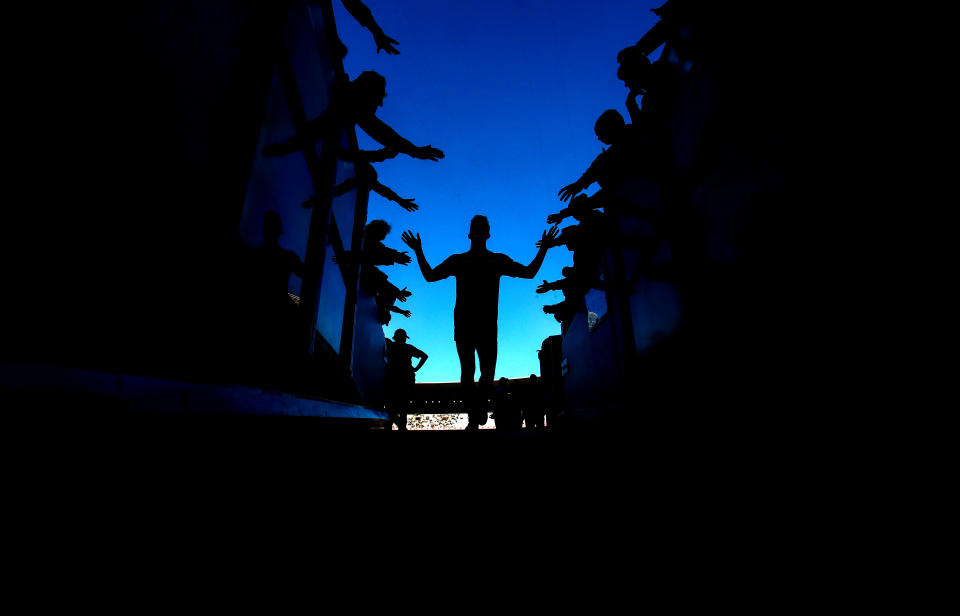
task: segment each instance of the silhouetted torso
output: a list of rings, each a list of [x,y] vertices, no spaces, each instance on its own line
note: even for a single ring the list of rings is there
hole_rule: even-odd
[[[409,386],[415,384],[415,373],[411,362],[414,357],[420,357],[424,355],[422,351],[411,345],[387,339],[388,369],[388,379],[391,386],[396,387]]]
[[[457,296],[454,314],[455,328],[455,337],[468,332],[476,332],[487,333],[496,331],[499,299],[499,283],[501,275],[519,276],[524,268],[505,254],[484,250],[467,252],[453,255],[433,270],[441,278],[446,278],[452,275],[457,278]]]
[[[602,188],[614,188],[626,176],[638,169],[642,170],[648,165],[645,156],[649,147],[645,133],[640,127],[633,124],[624,126],[624,134],[618,142],[611,145],[595,158],[588,171]]]

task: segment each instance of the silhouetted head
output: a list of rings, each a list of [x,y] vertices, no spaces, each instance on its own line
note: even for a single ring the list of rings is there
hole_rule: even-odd
[[[404,343],[409,337],[404,329],[398,328],[395,332],[393,339],[397,342]]]
[[[536,384],[538,378],[536,374],[531,374],[529,378],[531,383]]]
[[[625,122],[621,114],[617,110],[609,109],[602,113],[595,124],[595,132],[599,140],[605,144],[610,145],[618,139],[625,126]]]
[[[350,85],[353,102],[359,106],[359,110],[365,114],[371,114],[376,112],[379,107],[383,105],[383,100],[386,96],[386,81],[384,77],[373,71],[364,71],[353,80]]]
[[[275,211],[269,210],[264,212],[264,221],[263,232],[265,239],[272,240],[276,240],[282,233],[282,223],[280,215]]]
[[[574,276],[575,272],[574,268],[570,266],[562,267],[561,274],[564,278],[570,278]]]
[[[472,240],[484,240],[490,238],[490,226],[487,218],[482,215],[475,215],[471,221],[470,230],[468,237]]]
[[[501,386],[505,386],[508,382],[508,381],[505,377],[501,377],[499,380],[499,382]]]
[[[619,52],[617,58],[619,65],[617,73],[617,77],[623,81],[628,89],[633,90],[638,90],[645,89],[648,81],[651,68],[651,63],[649,59],[641,50],[634,46],[623,49]]]
[[[391,229],[390,225],[385,220],[376,219],[367,224],[365,231],[365,236],[367,240],[375,242],[383,241],[389,233]]]

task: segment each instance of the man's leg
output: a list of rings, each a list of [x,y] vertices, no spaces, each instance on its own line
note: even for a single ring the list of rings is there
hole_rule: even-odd
[[[462,397],[468,412],[468,430],[478,429],[479,423],[476,411],[476,398],[474,385],[475,365],[475,348],[473,340],[464,335],[459,335],[456,340],[457,350],[461,366],[461,379]]]
[[[479,423],[483,425],[486,421],[487,411],[486,401],[492,396],[497,354],[497,344],[496,329],[490,334],[478,338],[475,343],[480,366],[479,388],[477,393],[479,404],[479,409],[482,409],[482,417]]]

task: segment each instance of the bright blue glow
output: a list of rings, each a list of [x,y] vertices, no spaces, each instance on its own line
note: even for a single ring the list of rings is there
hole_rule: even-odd
[[[650,11],[663,1],[608,0],[592,3],[558,0],[455,2],[435,0],[365,0],[384,32],[399,42],[400,55],[377,54],[371,34],[358,25],[336,0],[333,4],[341,38],[350,50],[343,62],[351,78],[366,70],[375,70],[387,79],[387,97],[378,116],[416,145],[432,145],[445,151],[446,158],[438,162],[416,160],[404,155],[376,165],[381,181],[403,197],[415,197],[421,209],[412,214],[371,193],[368,220],[383,218],[394,227],[385,244],[406,251],[399,235],[407,228],[420,234],[428,261],[435,267],[449,255],[469,250],[468,227],[473,214],[485,214],[491,222],[490,251],[503,252],[524,265],[534,258],[547,216],[565,206],[556,195],[560,188],[577,179],[603,147],[592,131],[595,120],[605,109],[618,109],[626,119],[626,88],[616,77],[618,51],[635,43],[657,20]],[[541,308],[562,300],[561,293],[535,294],[539,282],[561,278],[560,269],[572,263],[571,253],[562,247],[552,249],[534,280],[501,279],[497,377],[516,378],[540,373],[537,353],[544,338],[560,333],[560,325]],[[459,381],[459,364],[453,339],[454,278],[427,284],[414,261],[411,265],[383,268],[393,283],[414,293],[402,307],[414,312],[410,320],[396,314],[385,332],[389,337],[400,326],[410,334],[410,343],[428,353],[429,359],[417,376],[418,382]],[[373,150],[380,146],[358,129],[360,147]]]

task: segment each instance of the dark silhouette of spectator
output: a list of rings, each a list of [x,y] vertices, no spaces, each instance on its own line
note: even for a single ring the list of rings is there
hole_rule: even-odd
[[[667,41],[685,41],[690,38],[688,33],[683,32],[684,28],[695,22],[699,14],[703,13],[705,9],[710,9],[713,3],[700,0],[670,0],[659,7],[650,10],[659,17],[660,21],[647,31],[635,45],[622,50],[618,56],[618,62],[624,63],[621,57],[628,53],[641,54],[645,57],[652,53]],[[640,56],[636,58],[630,57],[624,59],[628,64]],[[681,45],[681,51],[686,52],[687,45]]]
[[[252,249],[251,258],[252,271],[251,276],[252,288],[255,295],[265,308],[281,311],[286,307],[295,306],[295,301],[288,295],[288,284],[290,275],[303,276],[304,266],[297,254],[279,246],[279,237],[282,233],[282,220],[278,213],[272,210],[264,212],[264,224],[263,228],[264,240],[263,245]]]
[[[518,408],[516,399],[510,383],[505,377],[501,377],[499,381],[493,397],[494,405],[494,412],[493,416],[497,430],[519,430],[521,427],[521,416]]]
[[[368,135],[389,149],[420,159],[436,161],[444,157],[443,151],[429,146],[417,146],[402,137],[376,116],[377,109],[381,106],[386,95],[386,80],[376,72],[366,71],[334,91],[329,107],[308,124],[306,128],[283,143],[266,145],[263,149],[263,156],[281,156],[302,150],[319,140],[327,140],[332,143],[338,143],[344,127],[350,125],[360,126]]]
[[[576,209],[581,208],[593,210],[599,208],[604,208],[608,206],[603,189],[589,197],[582,194],[578,195],[571,200],[570,205],[556,213],[548,215],[547,220],[548,224],[556,225],[562,222],[569,217],[573,217]]]
[[[365,190],[370,190],[398,204],[406,210],[412,212],[417,210],[419,206],[415,202],[415,198],[401,198],[393,190],[379,182],[377,173],[372,164],[365,162],[354,162],[354,176],[337,185],[334,189],[334,197],[339,196],[359,187]],[[313,206],[313,199],[304,203],[304,206]]]
[[[583,302],[583,297],[591,285],[586,284],[583,277],[578,274],[574,267],[563,267],[561,272],[564,277],[558,281],[550,282],[544,280],[542,284],[538,286],[536,292],[540,294],[559,289],[563,294],[564,300],[556,304],[543,306],[544,314],[552,314],[559,323],[568,324],[572,319]],[[597,287],[601,284],[598,280]]]
[[[579,292],[572,292],[567,288],[563,288],[562,291],[564,295],[564,301],[551,305],[545,305],[542,311],[546,314],[552,314],[559,323],[564,324],[569,324],[578,311],[579,307],[583,302],[583,295]]]
[[[470,401],[472,410],[467,429],[474,430],[485,423],[487,412],[482,403],[491,392],[496,363],[497,347],[497,325],[500,276],[505,276],[532,279],[539,270],[551,243],[557,236],[556,226],[543,233],[538,251],[530,265],[523,266],[504,254],[491,252],[485,247],[491,231],[486,216],[478,215],[471,220],[469,236],[471,247],[468,252],[452,255],[434,269],[429,265],[424,254],[420,237],[407,230],[402,235],[403,241],[414,250],[422,273],[427,282],[434,282],[453,275],[457,281],[457,297],[454,315],[456,344],[461,366],[461,382],[464,388],[464,399]],[[480,396],[474,391],[475,355],[480,359]]]
[[[295,253],[279,246],[279,237],[282,233],[282,219],[276,211],[265,211],[263,228],[264,240],[263,245],[251,249],[249,255],[249,307],[251,311],[251,329],[254,341],[252,350],[256,364],[277,369],[285,361],[291,358],[296,349],[296,330],[300,317],[299,306],[288,290],[290,274],[304,276],[304,265]]]
[[[651,83],[653,71],[651,62],[647,56],[648,52],[644,52],[642,48],[637,46],[633,46],[623,49],[617,55],[618,67],[617,77],[622,80],[630,92],[639,95],[645,93]]]
[[[542,284],[537,287],[536,292],[540,294],[555,290],[563,290],[571,286],[576,283],[574,277],[575,275],[573,267],[568,266],[561,269],[561,273],[564,277],[559,280],[554,282],[548,282],[547,280],[543,280]]]
[[[364,234],[363,246],[360,251],[347,251],[340,257],[335,257],[334,261],[360,265],[360,283],[366,291],[376,299],[378,320],[383,325],[388,325],[391,320],[391,313],[397,313],[409,318],[412,313],[408,310],[398,308],[393,304],[397,301],[405,302],[410,295],[405,286],[402,290],[388,282],[388,276],[378,269],[376,265],[408,265],[411,260],[408,254],[385,246],[383,241],[389,233],[391,228],[385,221],[377,219],[367,224]]]
[[[544,424],[545,410],[542,390],[536,374],[531,374],[529,378],[529,383],[524,389],[524,394],[522,404],[522,413],[524,424],[527,429],[535,429],[542,428]]]
[[[386,339],[387,350],[386,387],[387,393],[388,411],[392,420],[397,426],[399,430],[406,430],[407,416],[414,391],[415,374],[424,364],[428,357],[426,353],[415,347],[406,343],[408,336],[404,329],[396,329],[393,340]],[[411,365],[412,358],[418,358],[419,362],[415,367]]]
[[[579,194],[564,211],[573,216],[579,224],[565,227],[556,239],[550,241],[550,246],[564,245],[573,252],[574,265],[569,276],[576,279],[584,294],[588,288],[599,286],[598,276],[605,249],[612,241],[607,232],[605,215],[593,209],[591,199]],[[572,290],[572,285],[566,288]]]
[[[584,174],[575,182],[562,188],[558,193],[564,202],[581,193],[596,181],[606,192],[613,193],[621,180],[639,165],[644,164],[641,156],[643,144],[642,135],[635,124],[626,124],[621,114],[615,110],[610,109],[602,113],[595,124],[595,132],[599,140],[610,147],[597,156]]]
[[[412,261],[406,251],[400,251],[387,247],[383,243],[392,228],[386,221],[379,219],[368,222],[365,228],[362,248],[358,255],[356,251],[345,251],[343,255],[336,258],[334,262],[358,263],[362,266],[391,265],[397,264],[402,265],[407,265]]]

